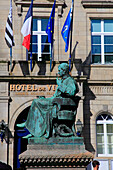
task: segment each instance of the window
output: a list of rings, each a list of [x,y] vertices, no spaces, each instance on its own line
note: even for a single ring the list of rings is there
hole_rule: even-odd
[[[98,20],[96,19],[91,21],[91,42],[92,46],[91,47],[92,59],[92,63],[96,63],[103,64],[113,63],[113,20]]]
[[[113,116],[106,114],[102,114],[98,116],[97,119],[97,123],[96,127],[97,131],[97,152],[98,156],[108,156],[110,155],[111,157],[111,153],[113,156]]]
[[[32,41],[32,50],[33,60],[40,61],[45,60],[49,60],[50,56],[50,50],[51,46],[49,42],[48,44],[48,37],[46,33],[46,28],[48,23],[48,19],[41,19],[33,18],[33,26]],[[30,50],[28,53],[28,58],[30,58]]]

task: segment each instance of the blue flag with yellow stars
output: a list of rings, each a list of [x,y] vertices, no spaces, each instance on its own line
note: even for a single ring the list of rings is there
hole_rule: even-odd
[[[55,0],[53,5],[51,13],[49,19],[46,30],[46,32],[48,35],[48,42],[52,44],[53,44],[53,40],[54,28],[54,24],[55,12],[55,8],[56,0]]]
[[[72,7],[71,7],[65,22],[61,32],[63,39],[65,42],[65,52],[69,51],[68,50],[69,42],[70,32],[71,28],[71,24],[72,16],[71,18],[72,12]]]

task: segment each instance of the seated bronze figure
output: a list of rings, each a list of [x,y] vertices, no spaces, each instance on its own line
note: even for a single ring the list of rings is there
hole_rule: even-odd
[[[57,84],[58,86],[54,95],[50,98],[45,98],[39,97],[38,99],[34,99],[30,108],[26,122],[21,124],[17,124],[18,127],[24,127],[24,126],[28,129],[31,134],[27,136],[29,137],[31,136],[38,137],[43,137],[48,138],[54,135],[55,136],[63,136],[61,137],[73,136],[75,132],[74,124],[75,120],[76,112],[80,98],[79,96],[74,96],[79,92],[78,87],[76,82],[69,74],[69,67],[67,63],[63,63],[58,66],[58,73],[60,77],[61,78],[57,78]]]

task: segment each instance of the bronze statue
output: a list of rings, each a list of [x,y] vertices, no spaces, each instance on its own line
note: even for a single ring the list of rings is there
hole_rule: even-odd
[[[28,129],[31,134],[26,137],[28,137],[32,136],[32,135],[36,137],[42,137],[48,138],[54,134],[54,135],[65,136],[70,136],[74,134],[74,124],[77,106],[80,99],[76,98],[75,96],[78,91],[78,87],[76,82],[69,74],[69,67],[67,63],[63,63],[58,66],[58,73],[60,77],[61,78],[57,78],[57,84],[58,86],[55,93],[54,94],[51,98],[45,98],[39,97],[38,99],[34,99],[30,108],[26,122],[21,124],[17,124],[18,127],[24,127],[24,126]],[[65,124],[67,119],[73,122],[73,127],[70,128],[68,125],[68,121],[67,120],[67,124]]]

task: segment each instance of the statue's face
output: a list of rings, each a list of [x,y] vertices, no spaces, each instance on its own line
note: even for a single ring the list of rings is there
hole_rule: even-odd
[[[65,70],[63,70],[60,66],[58,69],[58,74],[62,77],[64,74],[65,76]]]

